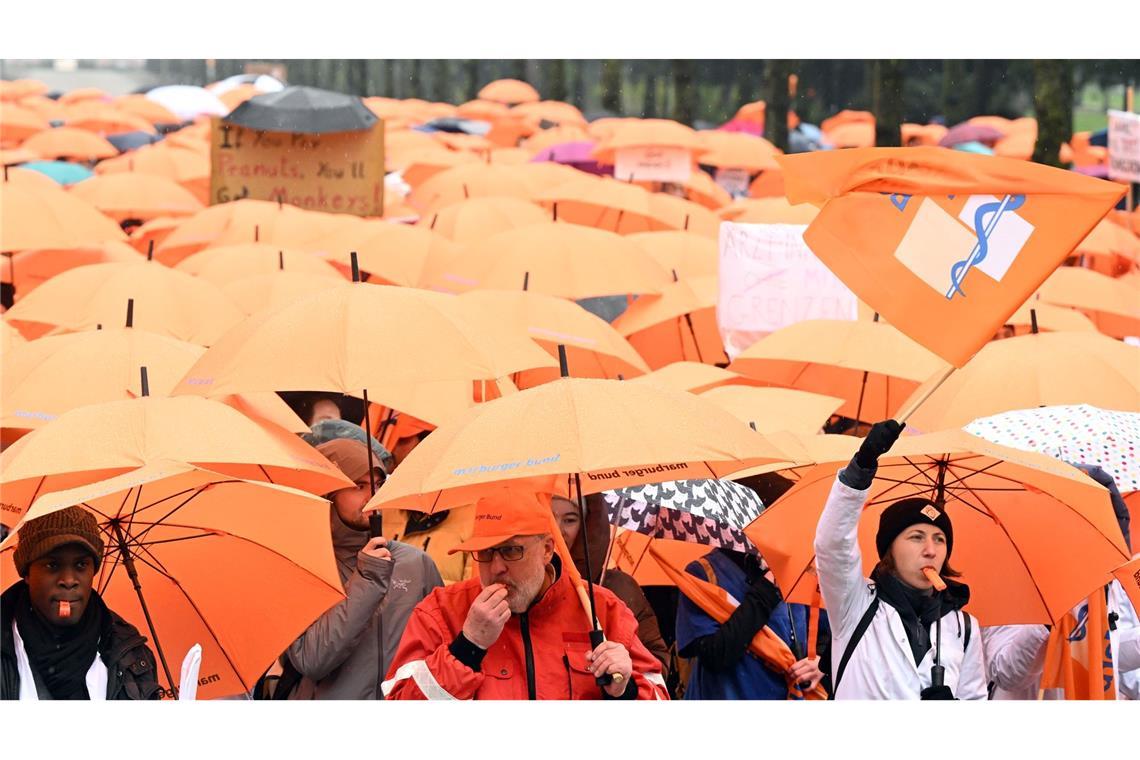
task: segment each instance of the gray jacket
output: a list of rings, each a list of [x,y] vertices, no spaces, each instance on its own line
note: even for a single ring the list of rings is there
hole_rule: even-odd
[[[390,541],[391,562],[360,554],[369,539],[367,532],[348,528],[330,508],[330,518],[334,552],[347,599],[322,614],[287,650],[291,663],[304,676],[289,699],[382,699],[380,686],[393,659],[411,612],[418,603],[443,582],[434,561],[421,550],[407,544]]]

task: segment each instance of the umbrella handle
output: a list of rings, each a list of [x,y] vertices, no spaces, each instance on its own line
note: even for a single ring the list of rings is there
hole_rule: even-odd
[[[596,628],[591,630],[589,634],[591,643],[591,648],[595,649],[603,643],[606,639],[603,631]],[[603,687],[612,683],[614,679],[612,674],[606,673],[595,677],[595,681],[598,686]]]
[[[942,376],[934,383],[919,397],[912,402],[895,417],[896,421],[903,423],[955,372],[957,368],[952,365],[943,371]]]

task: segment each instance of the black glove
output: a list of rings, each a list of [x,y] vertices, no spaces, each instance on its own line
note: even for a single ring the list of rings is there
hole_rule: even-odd
[[[762,575],[750,584],[747,596],[754,600],[758,606],[765,612],[766,616],[770,616],[775,607],[782,601],[782,595],[779,587]]]
[[[879,457],[889,451],[905,427],[905,423],[900,423],[892,419],[888,419],[874,424],[854,457],[854,461],[864,470],[874,470],[877,466],[877,461]]]
[[[920,692],[920,699],[924,701],[945,700],[956,700],[949,686],[942,685],[927,687]]]

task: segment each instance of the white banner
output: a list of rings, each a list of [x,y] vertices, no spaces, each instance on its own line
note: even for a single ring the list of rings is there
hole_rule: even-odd
[[[615,162],[614,177],[622,181],[654,181],[683,183],[689,180],[692,170],[692,153],[687,149],[675,147],[640,147],[618,149],[615,153]]]
[[[1108,110],[1108,138],[1109,172],[1110,178],[1140,183],[1140,114]]]
[[[857,319],[858,299],[811,251],[802,240],[806,225],[725,223],[720,228],[719,292],[717,314],[718,325],[729,357],[733,359],[756,341],[775,330],[808,319]]]

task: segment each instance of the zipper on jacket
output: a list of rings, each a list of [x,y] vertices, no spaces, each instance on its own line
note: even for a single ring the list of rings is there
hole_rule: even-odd
[[[529,622],[528,613],[525,612],[520,615],[520,632],[523,640],[528,693],[528,700],[537,700],[534,663],[532,644],[529,631]]]

